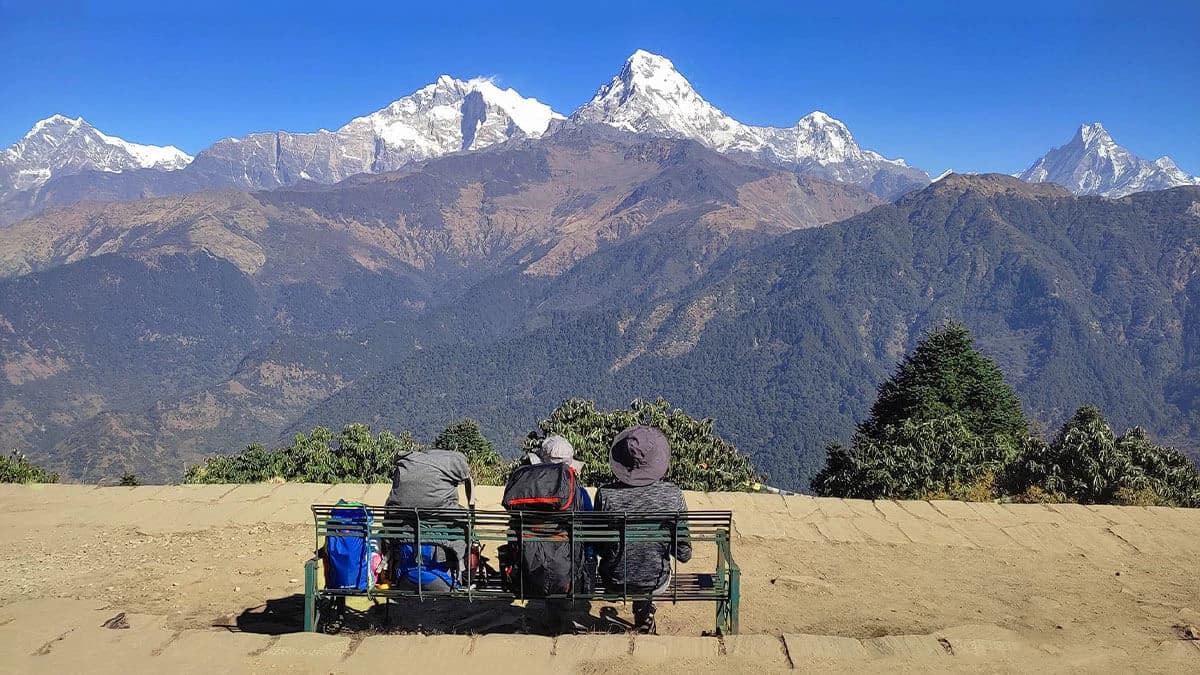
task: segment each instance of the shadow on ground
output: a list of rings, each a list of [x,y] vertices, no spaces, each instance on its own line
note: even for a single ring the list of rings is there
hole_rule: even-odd
[[[323,622],[323,631],[330,633],[516,634],[538,634],[549,635],[564,632],[561,625],[551,625],[542,601],[530,601],[522,607],[505,600],[479,600],[472,602],[457,598],[398,598],[388,603],[354,599],[334,617],[332,612],[325,613],[331,619]],[[214,626],[241,632],[274,635],[303,631],[304,597],[301,593],[269,600],[262,605],[246,609],[231,622],[216,622]],[[577,603],[569,617],[574,623],[574,632],[623,632],[627,627],[616,620],[595,615],[587,603]]]

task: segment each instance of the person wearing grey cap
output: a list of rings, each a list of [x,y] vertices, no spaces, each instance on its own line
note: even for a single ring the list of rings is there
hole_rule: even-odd
[[[530,452],[527,458],[531,464],[546,463],[556,463],[567,464],[573,468],[577,474],[582,474],[584,463],[574,458],[574,447],[568,439],[560,435],[553,435],[545,438],[542,442],[534,451]],[[577,485],[577,498],[579,499],[581,511],[593,511],[592,499],[580,481]]]
[[[615,438],[610,451],[610,467],[617,480],[597,490],[595,505],[596,511],[637,512],[687,512],[687,506],[679,486],[665,480],[670,460],[669,442],[663,433],[654,427],[640,425],[626,429]],[[610,587],[623,587],[635,592],[665,592],[671,584],[671,557],[685,563],[691,559],[692,546],[684,532],[674,544],[645,543],[609,544],[597,547],[600,575]],[[656,609],[653,601],[633,601],[635,624],[639,631],[650,633],[655,631],[654,613]]]
[[[551,463],[568,464],[577,475],[583,473],[584,463],[574,458],[574,447],[568,439],[560,435],[551,435],[543,440],[538,446],[527,455],[526,460],[531,464]],[[551,631],[556,634],[586,630],[586,626],[579,624],[572,620],[572,615],[577,612],[586,615],[590,609],[590,602],[559,599],[547,599],[545,603],[546,609],[545,615]],[[592,499],[580,480],[576,483],[577,487],[576,497],[579,511],[593,511]],[[595,554],[592,546],[586,546],[584,552],[585,575],[589,586],[595,575]]]

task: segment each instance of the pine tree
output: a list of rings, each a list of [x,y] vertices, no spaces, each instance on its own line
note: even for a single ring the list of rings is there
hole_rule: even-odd
[[[972,335],[962,324],[951,322],[925,335],[913,352],[906,356],[892,377],[880,385],[877,399],[867,419],[861,423],[848,448],[834,443],[828,448],[826,465],[811,482],[818,495],[867,498],[992,498],[997,491],[996,480],[1030,435],[1019,401],[995,362],[974,349]]]
[[[1000,439],[1015,448],[1028,434],[1028,425],[1022,412],[1020,401],[1010,386],[1004,382],[1003,374],[995,362],[975,349],[970,331],[961,323],[951,322],[926,334],[914,350],[901,363],[892,377],[880,385],[877,399],[868,417],[858,428],[859,433],[880,440],[888,426],[898,427],[906,422],[926,422],[957,415],[970,432],[984,439]]]

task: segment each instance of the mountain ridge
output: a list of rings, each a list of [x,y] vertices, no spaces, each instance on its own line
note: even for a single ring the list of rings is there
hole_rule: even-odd
[[[1151,162],[1136,156],[1126,148],[1117,144],[1100,122],[1082,124],[1068,143],[1054,148],[1018,176],[1022,179],[1031,182],[1053,182],[1064,186],[1076,194],[1119,198],[1132,193],[1164,189],[1186,185],[1200,184],[1200,176],[1188,176],[1167,155]]]
[[[571,115],[574,121],[608,124],[626,131],[691,138],[721,152],[743,153],[772,162],[794,167],[800,171],[856,184],[884,197],[891,197],[930,181],[926,173],[908,166],[901,160],[890,160],[872,151],[861,149],[843,123],[818,110],[806,115],[794,126],[787,128],[751,126],[737,121],[703,98],[667,58],[639,49],[628,59],[615,77]]]
[[[144,166],[118,174],[83,170],[16,187],[0,184],[0,227],[21,220],[47,207],[91,200],[116,201],[226,188],[261,190],[311,183],[330,184],[364,173],[381,173],[453,152],[474,151],[519,138],[537,138],[569,121],[540,101],[497,86],[489,77],[460,80],[444,74],[431,83],[367,115],[356,117],[335,130],[258,132],[218,140],[169,173]],[[804,116],[793,128],[744,126],[702,99],[666,58],[638,49],[626,62],[612,82],[630,81],[632,90],[641,91],[652,77],[662,76],[716,126],[677,129],[679,117],[695,113],[658,110],[668,123],[656,126],[649,117],[610,125],[631,132],[696,140],[716,151],[740,155],[809,176],[853,184],[886,198],[930,182],[926,173],[858,146],[843,123],[819,111]],[[577,124],[610,123],[604,115],[590,116],[587,102],[569,120]],[[634,69],[657,69],[657,75],[633,74]],[[724,138],[725,131],[742,140]]]
[[[81,117],[72,118],[57,113],[39,121],[18,141],[0,153],[0,200],[10,197],[13,193],[38,188],[54,177],[93,171],[116,173],[132,169],[157,169],[168,171],[181,169],[192,161],[193,157],[172,146],[157,146],[134,143],[101,132]]]

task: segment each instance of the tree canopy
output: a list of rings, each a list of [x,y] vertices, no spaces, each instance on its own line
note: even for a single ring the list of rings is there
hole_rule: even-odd
[[[490,440],[484,435],[478,422],[471,419],[463,419],[450,425],[433,440],[432,447],[445,450],[459,451],[466,455],[474,481],[484,485],[500,485],[505,482],[506,464]]]
[[[427,450],[408,432],[396,433],[385,431],[375,435],[367,424],[348,424],[336,435],[324,427],[317,427],[307,434],[296,434],[291,445],[270,451],[260,444],[253,444],[238,454],[213,456],[200,465],[187,468],[184,483],[244,483],[277,480],[292,482],[337,483],[378,483],[391,481],[399,457],[405,454]],[[464,419],[450,425],[433,440],[432,447],[462,452],[466,456],[474,478],[479,484],[502,484],[505,468],[502,458],[474,420]]]
[[[1116,436],[1099,409],[1084,405],[1064,425],[1050,444],[1035,443],[1010,466],[1009,481],[1013,491],[1023,493],[1034,492],[1054,501],[1068,501],[1086,503],[1122,503],[1200,507],[1200,471],[1178,450],[1153,444],[1142,428],[1134,427],[1121,436]]]
[[[667,436],[672,454],[668,478],[683,489],[711,491],[735,491],[752,489],[759,480],[749,458],[715,433],[715,420],[695,418],[661,398],[654,401],[635,400],[626,409],[600,410],[592,400],[573,398],[564,401],[529,434],[525,445],[527,450],[532,450],[546,437],[555,434],[565,436],[574,446],[576,459],[585,463],[582,480],[588,485],[600,485],[614,480],[608,461],[609,450],[615,437],[626,428],[641,424],[656,427]]]
[[[1000,369],[994,361],[974,348],[971,332],[961,323],[949,322],[925,335],[912,352],[905,357],[891,377],[879,386],[877,396],[867,419],[858,426],[858,433],[881,440],[889,426],[899,426],[907,422],[926,422],[957,415],[967,432],[983,438],[1003,437],[1015,443],[1026,437],[1028,428],[1018,397],[1006,382]]]
[[[187,468],[184,483],[244,483],[274,480],[321,483],[369,483],[390,481],[399,455],[422,449],[407,432],[397,435],[387,431],[374,436],[365,424],[349,424],[336,436],[325,427],[318,427],[308,434],[298,433],[290,446],[269,451],[259,444],[251,445],[239,454],[213,456],[200,465]]]
[[[1049,444],[1028,430],[1018,400],[993,362],[973,349],[970,333],[960,324],[950,324],[926,336],[879,391],[879,399],[846,448],[837,443],[828,447],[826,465],[812,481],[817,494],[840,497],[925,499],[940,498],[1200,506],[1200,472],[1180,451],[1153,444],[1142,429],[1134,427],[1118,438],[1097,407],[1081,406]]]

